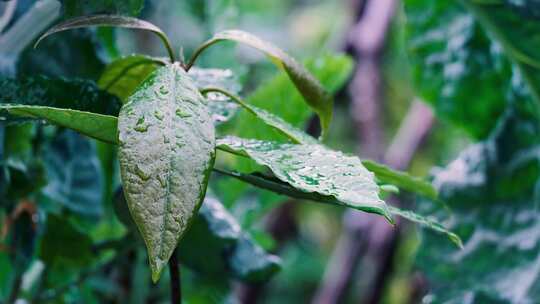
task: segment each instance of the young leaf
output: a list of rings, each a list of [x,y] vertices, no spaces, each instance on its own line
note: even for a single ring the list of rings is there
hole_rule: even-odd
[[[463,244],[461,239],[459,236],[452,232],[436,221],[420,215],[412,211],[408,210],[403,210],[393,206],[389,206],[389,211],[394,215],[402,217],[410,221],[421,225],[434,231],[447,235],[448,237],[454,244],[460,248],[463,248]]]
[[[119,158],[125,195],[132,216],[146,244],[154,282],[158,280],[162,269],[166,264],[203,200],[215,155],[215,140],[214,127],[204,99],[200,94],[192,80],[177,63],[160,68],[147,78],[122,108],[119,117]]]
[[[203,88],[200,93],[206,94],[212,92],[216,92],[227,96],[268,125],[274,128],[288,137],[295,143],[308,144],[318,144],[319,142],[314,138],[302,131],[296,128],[281,118],[273,114],[244,102],[241,98],[227,91],[220,88]],[[212,101],[216,103],[221,101]]]
[[[91,16],[83,16],[70,19],[56,25],[43,34],[35,44],[36,48],[42,40],[51,35],[60,32],[73,29],[90,27],[95,26],[120,27],[122,28],[137,29],[149,31],[157,35],[162,41],[166,48],[171,61],[175,62],[175,57],[171,47],[171,45],[165,33],[159,28],[153,24],[146,21],[131,17],[115,15],[95,15]]]
[[[117,141],[117,118],[113,116],[99,114],[75,110],[41,106],[12,105],[6,104],[0,104],[0,111],[5,110],[12,115],[21,117],[41,119],[45,120],[53,124],[71,129],[93,138],[109,143],[115,144]]]
[[[321,123],[323,135],[327,132],[332,118],[333,108],[333,99],[316,78],[315,78],[300,64],[282,50],[271,44],[249,33],[237,30],[227,30],[219,33],[202,45],[195,53],[187,66],[188,70],[192,66],[199,55],[208,47],[221,41],[234,41],[248,45],[263,52],[279,67],[285,70],[292,81],[303,96],[305,100],[319,116]]]
[[[405,172],[397,171],[376,162],[364,160],[362,163],[366,168],[368,170],[374,173],[377,179],[381,182],[391,184],[413,193],[416,193],[430,199],[436,200],[438,196],[437,190],[433,186],[432,184],[419,178],[411,176]]]
[[[347,156],[339,152],[333,151],[319,145],[306,145],[284,144],[254,140],[244,139],[229,136],[218,140],[218,147],[226,151],[246,156],[260,164],[268,167],[278,179],[289,184],[295,188],[308,193],[315,193],[336,198],[342,205],[367,212],[379,214],[392,221],[386,205],[378,196],[379,188],[375,183],[373,174],[365,169],[357,157]]]
[[[160,66],[165,65],[165,61],[147,56],[141,55],[133,55],[121,58],[114,61],[107,66],[98,81],[98,85],[101,89],[119,97],[122,101],[126,101],[129,96],[131,96],[138,86],[153,72]]]

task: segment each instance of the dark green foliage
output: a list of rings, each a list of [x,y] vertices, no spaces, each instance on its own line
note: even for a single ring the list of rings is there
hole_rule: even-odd
[[[427,274],[434,287],[434,303],[463,303],[469,301],[476,303],[535,303],[540,297],[540,270],[538,266],[540,239],[537,232],[540,215],[536,210],[539,202],[540,166],[538,151],[540,144],[540,117],[538,113],[532,113],[520,105],[512,107],[507,111],[493,134],[485,141],[472,146],[466,150],[446,168],[436,173],[434,183],[439,187],[441,198],[453,209],[454,215],[450,227],[464,238],[464,249],[457,252],[431,234],[425,234],[424,244],[419,251],[418,263]]]
[[[122,15],[137,16],[143,8],[144,4],[144,0],[126,0],[122,1],[108,0],[62,0],[64,16],[68,18],[87,15],[102,14],[115,14]]]
[[[67,130],[55,138],[47,150],[44,155],[44,159],[47,175],[48,184],[43,188],[42,192],[46,198],[54,202],[63,206],[76,213],[88,216],[98,216],[102,214],[102,189],[103,185],[102,176],[102,169],[99,162],[94,144],[89,140],[74,132]]]
[[[16,75],[20,77],[33,77],[37,75],[44,75],[52,77],[65,77],[74,78],[97,79],[104,67],[104,62],[101,53],[103,52],[102,48],[98,42],[94,32],[88,29],[80,29],[52,37],[44,41],[36,48],[29,46],[23,51],[17,61],[17,71]]]
[[[92,81],[82,80],[68,80],[61,78],[50,78],[42,76],[35,76],[30,78],[16,79],[0,78],[0,104],[16,104],[53,107],[65,109],[70,109],[109,115],[117,116],[119,112],[120,106],[118,99],[111,95],[98,89],[96,85]]]

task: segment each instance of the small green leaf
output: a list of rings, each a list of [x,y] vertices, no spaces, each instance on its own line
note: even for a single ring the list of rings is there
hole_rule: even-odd
[[[386,205],[378,196],[379,188],[375,182],[373,174],[364,168],[358,157],[347,156],[340,152],[330,150],[320,145],[306,145],[284,144],[255,140],[243,139],[229,136],[218,140],[218,145],[221,149],[249,157],[258,163],[268,167],[278,179],[289,184],[295,188],[308,193],[315,193],[336,198],[342,205],[364,211],[382,215],[392,222],[391,218]]]
[[[98,81],[98,85],[101,89],[119,97],[124,102],[149,75],[161,66],[167,63],[162,60],[144,55],[131,55],[115,60],[107,66]]]
[[[234,41],[248,45],[263,52],[279,67],[286,71],[292,81],[303,96],[305,100],[313,109],[318,115],[321,121],[322,131],[324,136],[328,130],[331,122],[333,110],[333,99],[316,78],[311,75],[306,69],[293,58],[277,47],[249,33],[237,30],[229,30],[218,33],[212,38],[206,42],[197,50],[188,64],[188,68],[192,66],[194,62],[203,50],[216,43],[223,41]]]
[[[37,47],[42,40],[51,35],[60,32],[73,29],[91,27],[96,26],[117,27],[133,29],[137,29],[149,31],[155,34],[160,38],[167,49],[171,61],[175,61],[174,53],[172,50],[171,45],[165,33],[160,28],[149,22],[142,20],[136,18],[116,15],[95,15],[91,16],[84,16],[72,18],[54,26],[42,35],[36,42],[34,47]]]
[[[438,196],[437,190],[436,190],[431,183],[416,177],[410,175],[405,172],[397,171],[378,163],[371,161],[365,160],[361,162],[368,170],[374,173],[377,179],[381,182],[391,184],[413,193],[416,193],[430,199],[436,200]]]
[[[163,269],[204,198],[207,184],[215,156],[215,132],[205,100],[198,91],[193,81],[178,64],[163,67],[155,71],[128,100],[121,110],[119,118],[119,158],[125,195],[132,216],[147,246],[153,281],[157,281]]]
[[[450,240],[457,246],[462,249],[463,245],[461,238],[459,236],[452,232],[436,221],[420,215],[412,211],[408,210],[403,210],[393,206],[389,206],[389,211],[394,215],[402,217],[410,221],[440,233],[447,235]]]
[[[212,92],[216,92],[227,96],[268,125],[282,133],[296,143],[307,144],[318,144],[319,142],[314,138],[302,131],[296,128],[281,118],[273,114],[244,102],[241,98],[227,91],[220,88],[205,88],[200,91],[204,94]],[[221,102],[217,100],[211,100],[214,102]]]
[[[0,104],[0,111],[5,110],[11,115],[29,118],[42,119],[56,125],[72,129],[85,135],[102,141],[115,144],[117,141],[117,118],[113,116],[99,114],[68,109],[57,108],[42,106],[34,106],[18,105]]]

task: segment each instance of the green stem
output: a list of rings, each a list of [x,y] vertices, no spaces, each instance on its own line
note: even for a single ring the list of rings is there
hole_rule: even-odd
[[[195,62],[205,49],[206,49],[210,46],[222,40],[223,39],[217,39],[213,38],[209,40],[208,40],[201,45],[196,49],[188,62],[185,66],[186,73],[188,71],[189,71],[194,64]]]

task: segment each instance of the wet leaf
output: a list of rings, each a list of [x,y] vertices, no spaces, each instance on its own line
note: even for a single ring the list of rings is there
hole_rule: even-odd
[[[288,184],[278,179],[258,174],[246,174],[226,171],[219,169],[214,169],[218,172],[227,176],[235,178],[259,188],[264,189],[279,194],[285,195],[293,198],[313,201],[327,204],[342,205],[335,197],[327,196],[314,193],[306,193],[292,187]],[[392,206],[388,206],[388,209],[391,214],[401,217],[418,224],[428,229],[447,235],[450,240],[456,245],[460,247],[462,246],[461,239],[455,234],[435,219],[423,216],[409,210],[403,210]]]
[[[162,60],[144,55],[132,55],[126,57],[120,58],[107,65],[100,78],[98,81],[98,85],[101,89],[119,97],[122,101],[126,101],[129,96],[131,96],[138,86],[154,71],[166,63]]]
[[[261,51],[267,55],[277,66],[285,70],[291,80],[302,95],[304,99],[319,116],[321,123],[323,136],[327,132],[332,118],[333,108],[333,100],[330,94],[324,88],[317,79],[300,64],[282,50],[271,44],[249,33],[237,30],[229,30],[218,33],[212,38],[203,44],[199,51],[201,51],[214,44],[221,41],[233,41],[248,45]],[[196,53],[190,64],[195,60],[199,53]]]
[[[0,104],[0,111],[5,110],[11,115],[28,118],[41,119],[53,124],[71,129],[98,140],[113,144],[117,142],[117,118],[112,116],[74,110],[40,106],[11,105],[7,104]]]
[[[218,140],[218,145],[221,149],[249,157],[258,163],[268,167],[278,179],[302,191],[309,193],[315,193],[336,198],[340,203],[348,207],[385,216],[388,220],[392,221],[385,203],[378,197],[379,189],[372,173],[365,169],[357,157],[347,156],[340,152],[330,150],[320,145],[305,145],[285,144],[238,138],[229,136]]]
[[[62,0],[64,16],[69,17],[83,16],[87,15],[102,14],[112,14],[136,16],[140,13],[144,5],[144,0],[119,0],[121,1],[113,0],[84,1],[76,0]]]
[[[192,226],[179,246],[180,260],[189,267],[206,275],[222,275],[226,273],[244,281],[259,282],[269,279],[280,267],[280,261],[278,257],[267,253],[250,238],[241,228],[237,221],[217,199],[207,196]],[[207,254],[201,255],[202,250]]]
[[[430,280],[433,303],[537,303],[540,299],[540,270],[538,262],[540,258],[540,213],[537,207],[539,202],[540,166],[538,151],[540,146],[540,113],[530,113],[523,104],[516,104],[507,111],[501,123],[488,140],[474,145],[462,152],[460,156],[446,167],[435,173],[434,183],[439,189],[441,197],[452,209],[454,216],[449,222],[449,227],[463,238],[464,250],[454,251],[427,232],[424,236],[417,261]],[[435,205],[423,211],[442,218]]]
[[[119,157],[124,191],[131,214],[146,244],[154,281],[158,280],[162,269],[167,262],[204,198],[208,180],[215,156],[215,141],[214,128],[206,104],[192,80],[177,63],[163,67],[154,72],[129,99],[122,109],[119,118]]]
[[[72,211],[84,215],[97,217],[102,214],[102,195],[103,185],[101,167],[96,153],[96,149],[92,142],[76,133],[68,130],[66,130],[54,139],[44,156],[48,183],[41,192],[49,199],[66,207]]]
[[[68,30],[98,26],[103,27],[118,27],[123,28],[144,30],[149,31],[155,34],[160,38],[167,50],[171,59],[174,59],[174,54],[170,47],[170,43],[165,33],[160,28],[149,22],[131,17],[115,15],[94,15],[90,16],[85,16],[77,17],[67,20],[56,25],[43,34],[35,44],[36,48],[42,40],[51,35],[60,32]]]

